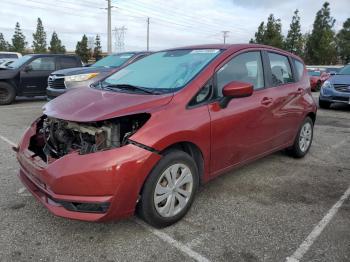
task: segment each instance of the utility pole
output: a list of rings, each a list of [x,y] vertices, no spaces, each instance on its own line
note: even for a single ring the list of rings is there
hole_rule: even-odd
[[[149,31],[150,19],[148,16],[147,21],[147,51],[149,51]]]
[[[107,7],[108,8],[99,8],[102,9],[107,10],[107,50],[108,54],[111,54],[112,52],[112,37],[111,20],[111,10],[114,6],[111,5],[111,0],[105,0],[108,2]]]
[[[108,18],[107,25],[107,30],[108,34],[107,41],[107,48],[108,54],[111,54],[112,52],[112,44],[111,33],[112,35],[111,28],[111,8],[112,8],[111,4],[111,0],[106,0],[108,1],[108,5],[107,9],[108,15],[107,20]]]
[[[228,33],[231,31],[222,31],[223,35],[224,44],[226,44],[226,38],[228,37]]]

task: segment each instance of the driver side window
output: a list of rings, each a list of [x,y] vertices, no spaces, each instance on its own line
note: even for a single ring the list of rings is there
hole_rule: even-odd
[[[241,54],[236,56],[227,63],[221,68],[219,70],[216,75],[217,90],[216,91],[218,97],[222,97],[222,90],[224,86],[230,82],[235,81],[247,82],[253,84],[255,90],[260,89],[264,87],[264,82],[263,69],[262,64],[261,55],[259,51],[254,51]]]

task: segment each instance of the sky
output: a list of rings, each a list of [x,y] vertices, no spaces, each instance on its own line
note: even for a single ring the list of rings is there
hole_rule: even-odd
[[[303,33],[310,32],[317,11],[322,8],[323,0],[297,0],[291,1],[273,0],[147,0],[111,0],[113,5],[112,14],[112,28],[119,28],[125,26],[124,51],[141,50],[146,50],[147,17],[150,17],[150,50],[156,50],[196,44],[223,43],[223,30],[229,31],[226,43],[246,43],[253,37],[261,21],[266,21],[271,12],[276,18],[280,18],[282,23],[282,32],[286,35],[295,9],[299,9]],[[101,37],[103,51],[107,50],[107,12],[105,8],[107,4],[107,0],[0,0],[0,30],[4,35],[7,41],[11,41],[16,22],[20,23],[22,29],[29,47],[32,45],[32,35],[35,30],[38,16],[42,19],[47,35],[47,43],[51,38],[51,34],[55,30],[67,49],[71,51],[75,50],[76,43],[85,34],[92,40],[98,33]],[[341,29],[343,22],[350,17],[350,0],[330,0],[331,15],[336,19],[335,30]],[[115,44],[116,39],[114,32],[112,38],[113,51],[119,51]]]

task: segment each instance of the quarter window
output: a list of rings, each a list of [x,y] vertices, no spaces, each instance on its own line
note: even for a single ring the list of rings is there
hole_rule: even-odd
[[[238,81],[247,82],[253,84],[255,90],[259,89],[264,87],[264,83],[263,70],[260,52],[248,52],[239,55],[235,57],[226,64],[218,71],[216,75],[217,87],[217,94],[220,98],[222,95],[222,90],[224,86],[230,82],[234,81]]]
[[[293,82],[291,67],[287,56],[277,54],[273,53],[268,53],[268,57],[269,57],[272,76],[272,86],[276,86]]]
[[[51,71],[55,70],[55,58],[53,57],[41,57],[32,61],[30,64],[32,66],[32,70],[37,71]]]

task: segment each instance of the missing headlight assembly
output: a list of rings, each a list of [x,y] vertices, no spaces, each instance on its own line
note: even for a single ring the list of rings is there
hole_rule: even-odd
[[[144,113],[101,121],[93,122],[76,122],[52,118],[45,115],[41,117],[37,123],[36,134],[31,138],[29,148],[36,155],[41,157],[46,162],[51,162],[63,156],[73,152],[79,152],[79,154],[87,154],[110,149],[120,147],[128,143],[128,138],[136,132],[150,118],[150,114]]]

